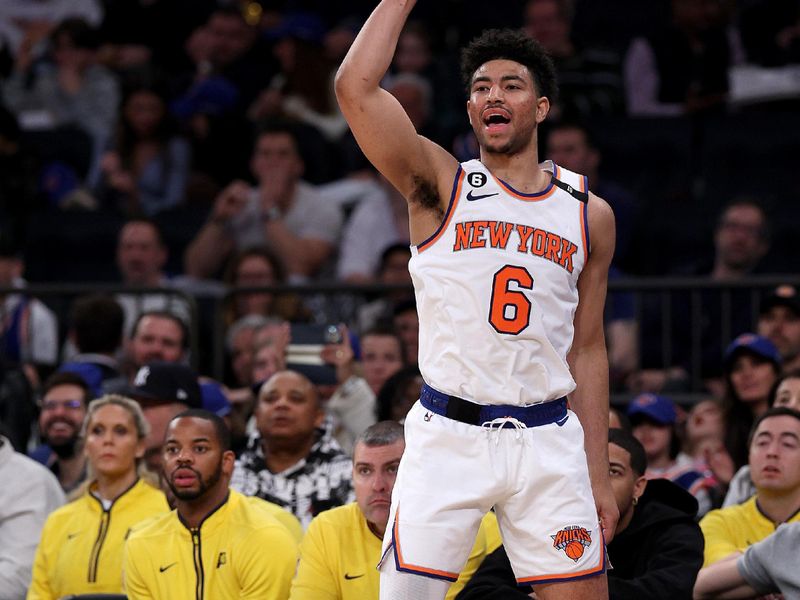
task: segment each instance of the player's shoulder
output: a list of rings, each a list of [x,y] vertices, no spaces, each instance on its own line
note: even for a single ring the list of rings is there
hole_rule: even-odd
[[[596,218],[614,220],[614,213],[609,203],[603,198],[590,190],[587,195],[587,199],[589,214],[590,218],[594,217]]]

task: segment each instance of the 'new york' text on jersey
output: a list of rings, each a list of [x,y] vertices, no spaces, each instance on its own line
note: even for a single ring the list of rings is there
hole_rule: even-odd
[[[449,207],[439,229],[427,240],[413,248],[409,267],[415,288],[420,325],[419,364],[425,382],[443,392],[483,404],[527,405],[561,398],[576,387],[565,359],[573,341],[573,319],[578,303],[577,281],[589,252],[586,178],[547,162],[540,167],[552,173],[553,179],[541,193],[521,194],[496,177],[477,159],[461,164],[456,175]]]

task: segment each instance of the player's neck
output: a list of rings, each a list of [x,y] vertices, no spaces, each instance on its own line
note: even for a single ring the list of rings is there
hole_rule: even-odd
[[[537,193],[545,189],[550,181],[550,174],[538,167],[538,153],[534,145],[531,149],[512,154],[488,152],[482,148],[481,153],[481,161],[492,174],[510,185],[516,190],[523,193]]]

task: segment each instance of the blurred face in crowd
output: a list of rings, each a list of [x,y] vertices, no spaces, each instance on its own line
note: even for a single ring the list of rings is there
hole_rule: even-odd
[[[758,333],[768,338],[777,348],[785,364],[792,362],[800,357],[800,316],[795,311],[788,307],[779,305],[773,307],[758,318]]]
[[[751,476],[759,494],[785,493],[795,491],[800,487],[800,419],[787,415],[779,415],[766,418],[759,425],[750,444],[749,461]]]
[[[395,284],[407,284],[411,285],[412,281],[408,268],[408,264],[411,256],[409,249],[401,249],[399,248],[388,255],[381,269],[380,278],[381,282]]]
[[[123,108],[123,116],[133,130],[140,138],[145,139],[152,137],[157,131],[166,114],[166,107],[163,99],[153,91],[147,90],[140,90],[135,92],[127,99]]]
[[[724,423],[723,414],[720,404],[712,400],[704,400],[694,405],[687,418],[686,425],[686,436],[690,443],[694,444],[703,441],[722,440],[724,437]]]
[[[234,454],[230,451],[223,451],[212,421],[196,417],[182,417],[171,421],[164,444],[163,472],[171,491],[178,500],[186,501],[201,500],[210,493],[215,493],[221,485],[227,487],[234,465]]]
[[[560,128],[551,132],[547,139],[547,157],[558,165],[578,173],[593,175],[597,170],[599,163],[599,154],[589,146],[585,133],[580,128]]]
[[[56,63],[60,67],[71,68],[82,71],[88,68],[94,61],[95,54],[93,50],[76,46],[69,34],[62,33],[54,40],[53,47],[53,57]]]
[[[0,285],[5,286],[9,286],[15,281],[13,280],[22,276],[22,262],[20,259],[12,257],[0,257]]]
[[[281,371],[270,378],[260,390],[256,412],[256,421],[258,429],[264,439],[302,446],[314,437],[316,428],[322,425],[324,414],[321,408],[313,385],[306,377],[291,371]]]
[[[109,478],[117,478],[136,473],[136,459],[144,455],[144,440],[140,440],[133,415],[123,406],[115,404],[106,404],[93,413],[87,425],[84,451],[95,474]]]
[[[419,321],[417,313],[415,309],[410,309],[396,315],[393,320],[395,330],[403,342],[406,353],[406,362],[409,364],[416,364],[418,360],[419,330]]]
[[[397,391],[392,403],[391,412],[391,419],[399,422],[403,422],[410,409],[419,398],[421,390],[423,384],[423,380],[421,376],[416,376],[411,380],[401,389]]]
[[[119,234],[117,249],[117,263],[123,279],[124,283],[131,285],[158,285],[162,274],[162,270],[167,258],[167,252],[160,240],[158,233],[150,223],[139,221],[134,221],[125,225]]]
[[[253,383],[264,382],[285,367],[285,360],[284,356],[280,354],[278,346],[271,344],[267,344],[261,346],[255,353],[252,363],[252,373],[251,378]]]
[[[402,368],[403,364],[402,350],[399,339],[391,335],[373,335],[365,335],[361,342],[362,365],[364,377],[371,389],[377,394],[387,379]]]
[[[737,205],[729,208],[725,211],[715,232],[715,244],[717,260],[730,269],[741,271],[747,271],[753,268],[766,253],[768,249],[768,244],[765,237],[765,217],[761,210],[751,205]]]
[[[245,54],[251,47],[255,39],[255,32],[253,28],[247,25],[243,19],[235,15],[216,13],[210,19],[206,28],[210,38],[212,61],[218,66],[225,66],[233,62]]]
[[[73,456],[80,437],[80,431],[86,412],[84,391],[80,386],[69,384],[61,384],[50,389],[42,399],[42,408],[39,419],[40,431],[43,439],[59,457],[64,458]]]
[[[145,461],[148,468],[155,473],[159,473],[162,465],[162,447],[169,424],[176,415],[188,408],[184,403],[171,402],[143,407],[144,416],[150,427],[150,430],[144,442],[145,448]]]
[[[647,418],[640,417],[632,419],[632,433],[644,448],[648,461],[662,459],[669,456],[670,444],[672,436],[672,425],[666,424],[662,424]]]
[[[766,403],[771,389],[777,377],[776,371],[773,363],[758,356],[747,353],[741,353],[733,362],[730,374],[730,381],[736,395],[744,404],[755,405]]]
[[[272,265],[265,257],[258,255],[249,255],[241,261],[236,272],[235,285],[243,287],[269,286],[277,283],[276,274]],[[250,314],[259,314],[264,315],[269,314],[273,298],[272,294],[266,293],[237,294],[237,315],[242,316]]]
[[[779,384],[776,391],[774,405],[776,407],[784,407],[796,410],[800,410],[800,377],[788,377]]]
[[[300,178],[303,172],[303,164],[293,137],[287,133],[277,132],[263,134],[258,138],[251,161],[251,170],[258,181],[264,184],[270,184],[270,179],[278,175],[286,177],[291,181],[295,181]]]
[[[399,72],[407,73],[420,73],[427,68],[431,62],[432,58],[430,47],[427,39],[419,32],[411,30],[406,30],[400,34],[396,51],[393,62]]]
[[[244,386],[252,384],[252,372],[254,351],[253,350],[253,343],[255,335],[255,329],[250,327],[240,329],[232,339],[231,350],[231,367],[238,384]]]
[[[620,514],[620,521],[618,527],[629,522],[634,508],[633,499],[641,496],[646,486],[646,480],[644,476],[635,472],[631,466],[631,457],[628,451],[610,442],[608,447],[609,457],[609,473],[611,485]]]
[[[529,36],[538,41],[548,52],[559,55],[564,46],[569,43],[570,24],[556,0],[530,0],[526,6],[524,17],[524,27]]]
[[[183,331],[181,327],[174,319],[155,315],[147,315],[140,320],[137,328],[134,332],[130,342],[130,352],[132,361],[137,368],[154,361],[178,362],[184,358],[184,346]]]
[[[357,503],[368,522],[371,530],[379,536],[383,536],[388,522],[392,490],[395,482],[399,463],[405,448],[404,440],[399,440],[391,444],[380,446],[369,446],[360,441],[356,446],[353,455],[353,484]]]

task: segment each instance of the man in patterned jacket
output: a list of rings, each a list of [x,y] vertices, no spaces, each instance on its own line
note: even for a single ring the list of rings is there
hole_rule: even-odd
[[[282,506],[294,514],[305,528],[319,512],[354,501],[352,474],[352,461],[323,427],[324,413],[314,386],[305,376],[293,371],[282,371],[273,375],[261,388],[255,412],[258,433],[251,438],[246,449],[236,462],[231,487],[247,495],[254,495]]]

